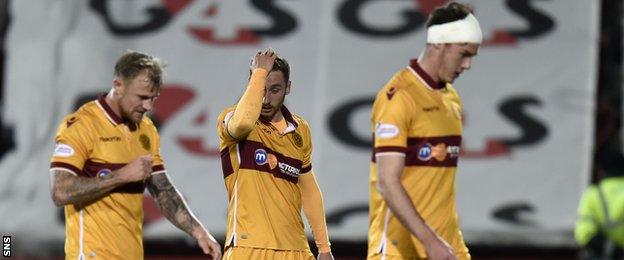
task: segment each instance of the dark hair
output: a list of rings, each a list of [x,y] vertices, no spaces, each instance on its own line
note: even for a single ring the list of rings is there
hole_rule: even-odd
[[[114,75],[119,77],[125,81],[131,80],[133,79],[144,70],[148,70],[148,76],[150,80],[155,87],[160,87],[163,83],[163,78],[164,64],[156,57],[143,53],[132,51],[128,51],[117,60],[115,67]]]
[[[430,14],[426,24],[427,28],[434,25],[442,24],[459,20],[463,19],[470,14],[473,13],[473,9],[467,5],[455,2],[451,2],[446,5],[435,8],[431,14]]]
[[[290,67],[288,62],[286,58],[280,57],[278,56],[275,60],[273,66],[271,70],[271,72],[276,71],[281,71],[283,74],[286,85],[287,84],[289,80],[290,71]]]
[[[290,71],[290,67],[288,62],[287,59],[278,55],[274,62],[273,66],[270,72],[277,71],[281,71],[283,74],[285,83],[287,84],[289,80]],[[251,77],[252,72],[251,67],[249,71],[249,76]]]

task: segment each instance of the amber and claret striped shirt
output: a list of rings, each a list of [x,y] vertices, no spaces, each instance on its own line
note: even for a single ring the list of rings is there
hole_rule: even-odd
[[[220,144],[223,175],[229,198],[227,233],[225,246],[235,246],[281,250],[310,250],[301,215],[302,203],[301,190],[297,184],[299,176],[311,173],[312,167],[311,163],[312,143],[308,123],[301,117],[290,113],[286,107],[282,106],[282,113],[287,123],[287,129],[281,133],[267,120],[261,117],[255,123],[252,131],[242,140],[237,140],[230,136],[227,129],[227,123],[234,113],[234,107],[228,108],[220,114],[217,129],[221,140]]]
[[[371,122],[374,144],[373,153],[370,168],[370,205],[369,256],[383,252],[391,255],[400,252],[413,252],[411,241],[406,243],[404,235],[406,230],[392,214],[383,198],[376,188],[378,180],[377,166],[375,160],[376,155],[385,154],[394,154],[405,156],[405,165],[401,180],[416,209],[430,227],[453,247],[456,253],[467,252],[459,226],[455,198],[455,178],[460,148],[462,132],[462,106],[460,98],[451,84],[436,84],[420,67],[414,59],[409,66],[395,74],[389,82],[378,92],[372,109]],[[412,236],[416,249],[414,253],[421,257],[426,257],[424,247]]]
[[[72,114],[65,117],[59,127],[55,138],[56,146],[51,161],[50,171],[62,170],[77,176],[92,178],[100,178],[124,166],[135,158],[144,155],[152,155],[153,161],[152,174],[165,173],[164,164],[159,152],[160,142],[157,130],[151,120],[146,115],[138,125],[123,122],[111,109],[105,101],[105,95],[86,104]],[[142,181],[118,187],[109,194],[98,200],[83,207],[72,205],[65,205],[66,230],[65,253],[67,259],[143,259],[143,237],[142,233],[143,217],[143,194],[146,186]]]

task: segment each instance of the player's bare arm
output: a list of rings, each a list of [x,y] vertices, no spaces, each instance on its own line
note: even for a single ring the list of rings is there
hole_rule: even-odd
[[[117,179],[113,179],[110,175],[100,178],[89,178],[76,176],[66,171],[60,170],[55,170],[52,174],[52,198],[56,206],[61,206],[69,204],[79,205],[84,205],[103,197],[120,184]]]
[[[52,198],[56,206],[71,204],[80,206],[85,205],[98,199],[106,195],[115,188],[127,183],[145,180],[151,172],[151,167],[152,161],[151,157],[145,156],[137,158],[125,166],[116,171],[114,171],[110,174],[101,177],[91,178],[77,176],[67,171],[61,170],[56,170],[52,172],[51,180],[52,186]]]
[[[429,259],[455,259],[454,253],[451,247],[428,226],[417,211],[407,193],[401,182],[401,176],[404,167],[405,157],[397,155],[378,155],[376,158],[379,175],[379,181],[377,187],[392,212],[406,228],[412,232],[425,246]]]
[[[195,218],[189,211],[184,200],[182,198],[177,190],[173,185],[166,174],[155,174],[148,180],[147,185],[148,190],[149,190],[164,216],[174,225],[187,233],[192,234],[192,232],[196,227],[200,226],[198,222]]]
[[[168,177],[166,173],[159,173],[151,176],[147,182],[147,187],[154,199],[157,203],[162,213],[170,222],[196,239],[205,254],[210,254],[215,259],[221,259],[221,251],[220,246],[214,238],[197,219],[190,210],[180,194]]]

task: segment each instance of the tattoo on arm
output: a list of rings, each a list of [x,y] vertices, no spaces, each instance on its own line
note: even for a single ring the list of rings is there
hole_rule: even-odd
[[[188,208],[184,200],[171,182],[166,173],[151,175],[146,186],[154,198],[164,216],[173,224],[180,229],[191,235],[195,227],[200,226],[199,222]]]
[[[110,175],[97,178],[89,178],[73,175],[67,171],[57,170],[52,173],[52,196],[54,203],[58,206],[69,204],[73,204],[81,207],[90,203],[106,195],[116,187],[116,183],[112,180]]]

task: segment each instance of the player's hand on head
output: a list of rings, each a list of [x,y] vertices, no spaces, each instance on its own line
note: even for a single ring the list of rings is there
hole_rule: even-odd
[[[276,52],[271,48],[269,48],[265,50],[261,50],[257,52],[252,61],[252,70],[259,68],[266,69],[264,70],[270,71],[277,56]]]
[[[145,156],[140,156],[136,158],[126,165],[119,170],[118,171],[119,177],[128,182],[132,182],[143,181],[147,179],[150,175],[152,171],[152,166],[153,160],[151,155],[143,155]]]

